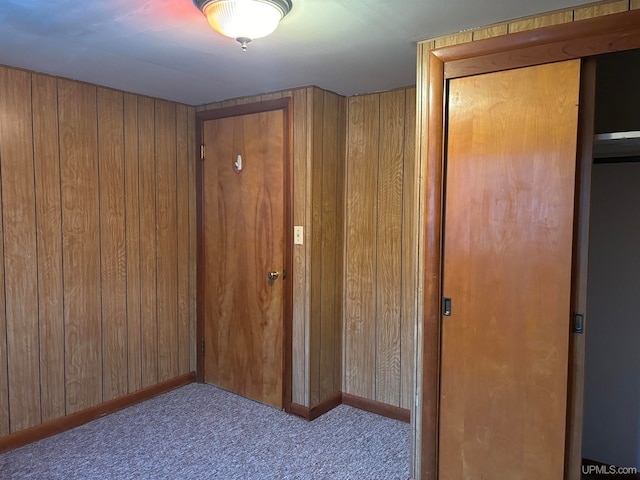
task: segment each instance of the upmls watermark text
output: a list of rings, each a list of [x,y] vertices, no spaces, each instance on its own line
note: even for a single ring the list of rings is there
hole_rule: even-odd
[[[638,473],[637,467],[622,467],[611,465],[582,465],[582,473],[588,475],[634,475]]]

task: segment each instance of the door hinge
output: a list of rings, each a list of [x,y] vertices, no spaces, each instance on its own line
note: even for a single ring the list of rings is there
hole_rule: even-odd
[[[201,160],[204,160],[205,156],[205,146],[203,145],[201,145],[200,150],[200,156]]]
[[[203,337],[201,340],[201,352],[200,352],[203,357],[205,353],[205,340]]]

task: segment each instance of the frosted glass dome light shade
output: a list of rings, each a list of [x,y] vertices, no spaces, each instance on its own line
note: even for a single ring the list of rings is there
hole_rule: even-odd
[[[264,37],[275,31],[280,21],[291,9],[291,0],[194,0],[199,9],[203,12],[212,27],[221,34],[236,39],[244,39],[249,41],[253,39]]]

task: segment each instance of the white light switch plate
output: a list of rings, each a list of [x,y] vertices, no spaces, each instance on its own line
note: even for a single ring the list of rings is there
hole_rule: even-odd
[[[303,245],[304,243],[304,230],[303,226],[294,226],[294,244],[297,245]]]

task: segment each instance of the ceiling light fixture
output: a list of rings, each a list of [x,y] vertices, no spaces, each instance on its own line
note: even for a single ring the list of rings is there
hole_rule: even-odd
[[[281,19],[288,14],[292,7],[291,0],[192,0],[207,18],[211,26],[218,32],[228,37],[235,38],[242,46],[242,50],[246,52],[247,44],[254,39],[264,37],[275,31]]]

